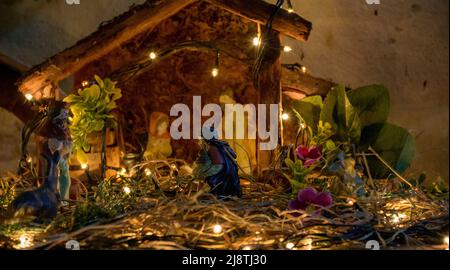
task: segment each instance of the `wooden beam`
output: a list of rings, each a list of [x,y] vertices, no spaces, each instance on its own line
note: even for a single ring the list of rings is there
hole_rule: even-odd
[[[270,129],[270,119],[269,115],[270,109],[270,104],[279,104],[278,119],[279,119],[278,128],[278,146],[282,144],[282,140],[283,136],[282,133],[281,110],[282,106],[281,91],[281,64],[280,55],[281,39],[279,33],[273,30],[264,42],[268,43],[265,49],[266,51],[262,60],[263,62],[261,70],[259,74],[259,89],[257,89],[259,97],[259,101],[258,104],[266,104],[266,129]],[[261,141],[257,141],[257,151],[258,175],[262,175],[263,170],[268,169],[273,162],[275,157],[275,151],[261,150]]]
[[[107,54],[120,46],[127,41],[142,33],[150,30],[165,19],[174,15],[187,6],[198,0],[166,0],[160,1],[148,2],[131,10],[109,23],[100,27],[97,31],[86,38],[80,41],[74,46],[56,55],[44,63],[32,69],[24,80],[20,82],[20,91],[23,93],[34,93],[41,90],[46,87],[54,85],[61,80],[70,75],[75,73],[86,65],[99,58]]]
[[[336,84],[330,81],[325,80],[320,78],[313,77],[307,73],[301,72],[300,65],[296,64],[294,65],[283,65],[282,72],[282,80],[283,92],[293,91],[293,92],[297,91],[306,96],[317,95],[325,96]]]
[[[265,24],[275,9],[275,6],[261,0],[204,0],[219,7],[258,23]],[[307,40],[312,29],[312,23],[298,15],[294,13],[290,13],[282,8],[273,21],[273,28],[282,34],[298,40]]]

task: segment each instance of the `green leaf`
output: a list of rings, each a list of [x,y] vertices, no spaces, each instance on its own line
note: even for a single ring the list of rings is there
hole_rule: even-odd
[[[319,122],[320,118],[320,113],[323,105],[322,96],[311,96],[298,101],[294,101],[292,107],[298,112],[305,122],[307,126],[311,127],[314,132],[317,132],[317,126]]]
[[[71,94],[72,95],[70,95],[63,99],[63,102],[67,103],[71,103],[80,102],[81,100],[81,98],[79,96]]]
[[[413,136],[405,129],[392,124],[375,124],[363,129],[361,145],[366,146],[370,145],[388,164],[400,174],[406,171],[410,166],[414,158],[416,148]],[[368,162],[372,176],[379,179],[388,177],[391,172],[376,156],[368,156]]]
[[[82,95],[85,99],[86,100],[97,100],[100,96],[100,91],[101,91],[99,86],[97,85],[93,85],[88,88],[87,88],[82,91]]]
[[[389,92],[384,86],[380,85],[371,85],[349,91],[347,94],[348,98],[358,114],[363,128],[373,124],[379,123],[383,123],[387,120],[390,108],[390,99]]]
[[[98,86],[101,86],[99,87],[104,88],[105,85],[103,80],[97,75],[94,76],[96,83],[97,81]]]
[[[339,140],[357,142],[359,141],[361,133],[361,124],[357,113],[350,102],[346,94],[345,88],[342,86],[336,86],[328,94],[324,102],[322,110],[320,114],[320,120],[331,125],[336,134],[336,135]]]

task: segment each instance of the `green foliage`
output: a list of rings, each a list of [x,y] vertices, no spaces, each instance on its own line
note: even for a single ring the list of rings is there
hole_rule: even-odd
[[[385,123],[387,124],[374,124],[364,129],[364,135],[365,142],[361,145],[369,145],[389,164],[398,172],[402,173],[408,169],[414,158],[415,154],[415,142],[413,136],[406,130],[398,126]],[[379,160],[375,157],[369,155],[368,162],[374,178],[384,178],[389,176],[390,170]]]
[[[14,199],[15,195],[15,189],[14,184],[9,181],[5,178],[0,178],[0,210],[5,210],[10,204]]]
[[[299,192],[298,191],[307,187],[307,184],[305,183],[305,179],[307,175],[311,173],[314,169],[314,167],[310,167],[308,168],[303,165],[302,161],[297,159],[298,160],[293,161],[289,158],[285,160],[285,163],[291,171],[292,175],[284,174],[284,176],[288,179],[290,183],[292,188],[292,192],[295,194]]]
[[[346,94],[345,88],[342,86],[337,86],[332,89],[327,96],[324,102],[323,108],[320,114],[320,120],[326,123],[330,123],[332,126],[337,140],[344,141],[358,142],[361,134],[361,126],[358,114],[349,100]]]
[[[323,102],[319,96],[310,97],[294,103],[293,108],[298,114],[301,123],[306,123],[311,133],[308,145],[321,147],[325,163],[322,169],[326,169],[333,164],[339,162],[338,155],[342,153],[346,156],[351,155],[353,145],[357,151],[367,151],[370,146],[396,170],[400,173],[404,172],[410,165],[414,157],[415,149],[414,139],[404,128],[385,123],[388,117],[390,104],[389,91],[382,85],[372,85],[348,91],[342,86],[334,87],[328,94]],[[375,157],[371,156],[368,161],[373,178],[384,178],[388,176],[390,170]]]
[[[77,95],[73,94],[65,98],[63,102],[70,103],[70,109],[73,115],[73,119],[69,127],[73,142],[73,147],[74,153],[80,163],[87,163],[87,158],[86,153],[91,149],[87,139],[90,134],[101,131],[105,128],[114,127],[115,124],[114,117],[110,112],[117,107],[116,101],[122,97],[121,90],[116,87],[116,83],[107,78],[103,81],[100,77],[95,76],[96,83],[84,89],[79,89]]]
[[[323,106],[323,102],[321,96],[310,96],[312,97],[307,97],[302,100],[293,102],[293,108],[301,117],[307,126],[312,128],[314,132],[317,132],[317,127],[319,124],[320,113]]]
[[[359,116],[360,121],[362,128],[378,123],[382,123],[386,122],[389,114],[390,106],[390,99],[389,92],[384,86],[380,85],[372,85],[348,91],[347,94],[348,98],[353,105]]]

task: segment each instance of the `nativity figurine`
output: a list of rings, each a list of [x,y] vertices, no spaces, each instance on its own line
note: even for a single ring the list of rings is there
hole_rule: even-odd
[[[151,116],[148,134],[148,142],[146,150],[144,154],[144,158],[148,160],[166,159],[172,155],[171,137],[168,131],[169,125],[169,118],[166,114],[158,112],[153,112]]]
[[[238,165],[236,161],[237,156],[234,151],[227,142],[219,140],[218,139],[217,131],[213,127],[202,130],[201,150],[195,163],[194,175],[201,179],[205,180],[211,189],[210,192],[220,198],[229,197],[231,196],[242,197],[242,192],[240,184],[240,179],[238,173]]]

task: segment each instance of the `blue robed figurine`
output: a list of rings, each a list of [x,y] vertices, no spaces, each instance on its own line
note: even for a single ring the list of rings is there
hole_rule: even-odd
[[[227,142],[219,140],[218,139],[217,131],[213,127],[202,129],[202,138],[201,149],[198,157],[195,163],[195,168],[194,173],[199,179],[203,179],[207,182],[211,189],[210,192],[218,197],[226,197],[233,196],[242,197],[242,192],[240,184],[240,179],[238,173],[238,166],[236,161],[237,155]]]

